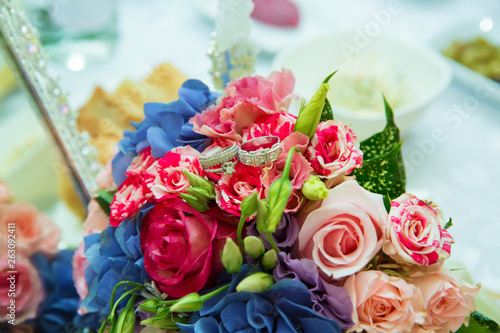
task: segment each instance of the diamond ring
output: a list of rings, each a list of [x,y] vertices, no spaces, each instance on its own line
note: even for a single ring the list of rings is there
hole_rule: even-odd
[[[234,166],[238,160],[238,148],[237,144],[233,144],[232,146],[223,148],[217,146],[208,149],[204,151],[201,155],[199,159],[201,165],[205,170],[207,172],[215,172],[213,173],[221,172],[225,174],[231,174],[235,171]],[[216,166],[220,166],[216,168],[211,168]]]
[[[239,154],[239,160],[244,164],[252,166],[262,166],[267,164],[277,159],[280,153],[280,141],[279,137],[275,136],[263,136],[245,142],[240,145]]]

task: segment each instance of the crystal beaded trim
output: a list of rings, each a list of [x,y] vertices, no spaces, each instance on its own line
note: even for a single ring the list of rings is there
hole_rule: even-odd
[[[39,39],[38,31],[29,23],[23,12],[16,11],[13,7],[13,1],[5,0],[0,0],[0,46],[19,79],[25,86],[46,123],[60,150],[65,161],[69,168],[76,187],[84,201],[90,200],[92,193],[97,187],[95,179],[97,173],[102,167],[97,161],[97,150],[89,143],[90,137],[86,132],[80,133],[76,126],[76,114],[70,110],[66,96],[59,86],[57,80],[49,75],[46,70],[46,57]]]

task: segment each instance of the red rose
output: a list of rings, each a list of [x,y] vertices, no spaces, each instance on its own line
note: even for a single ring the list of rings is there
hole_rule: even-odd
[[[220,259],[220,255],[226,238],[235,236],[236,227],[221,220],[224,215],[217,206],[206,212],[200,213],[182,200],[177,199],[168,199],[158,203],[142,221],[141,238],[141,245],[144,255],[144,262],[146,271],[157,286],[160,291],[172,297],[178,298],[190,293],[197,292],[203,288],[211,287],[223,269]]]

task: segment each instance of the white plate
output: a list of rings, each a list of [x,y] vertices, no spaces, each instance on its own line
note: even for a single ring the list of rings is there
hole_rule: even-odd
[[[390,63],[404,78],[408,90],[413,99],[395,110],[396,123],[404,133],[437,97],[446,89],[451,79],[451,71],[448,65],[441,57],[431,50],[419,45],[412,45],[397,39],[387,36],[381,36],[374,38],[368,38],[364,45],[360,45],[361,40],[354,30],[313,39],[305,43],[297,43],[288,49],[278,54],[273,64],[273,68],[278,69],[284,67],[292,70],[296,79],[296,85],[295,92],[301,97],[309,99],[318,88],[320,84],[327,75],[335,70],[347,67],[348,63],[369,57],[375,56],[386,63]],[[385,115],[381,112],[364,112],[347,110],[339,106],[332,100],[335,118],[343,121],[351,126],[361,140],[385,128]],[[349,45],[357,51],[356,57],[346,56],[346,51]],[[331,89],[335,89],[335,76],[330,82]]]
[[[443,53],[455,41],[471,41],[478,37],[482,37],[498,47],[500,44],[500,17],[495,18],[491,17],[476,17],[452,26],[441,32],[430,41],[430,46],[438,52]],[[451,66],[456,79],[473,89],[478,98],[491,99],[500,103],[500,84],[445,56],[444,57]]]

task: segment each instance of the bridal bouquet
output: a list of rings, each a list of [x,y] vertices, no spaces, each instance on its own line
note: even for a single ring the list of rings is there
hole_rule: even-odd
[[[135,131],[126,131],[108,171],[112,178],[104,176],[85,228],[87,236],[74,258],[74,278],[81,300],[77,325],[96,328],[99,332],[176,331],[201,333],[220,332],[454,332],[494,332],[498,325],[476,312],[474,299],[480,288],[458,280],[443,264],[452,250],[451,220],[447,221],[436,204],[406,192],[404,167],[400,153],[401,143],[390,106],[385,101],[387,125],[383,131],[361,143],[348,125],[334,119],[327,96],[329,75],[308,103],[303,102],[297,117],[289,112],[294,82],[293,74],[284,69],[265,78],[260,76],[246,77],[229,83],[220,97],[200,81],[188,79],[180,89],[178,100],[169,104],[145,103],[145,120],[134,125]]]

